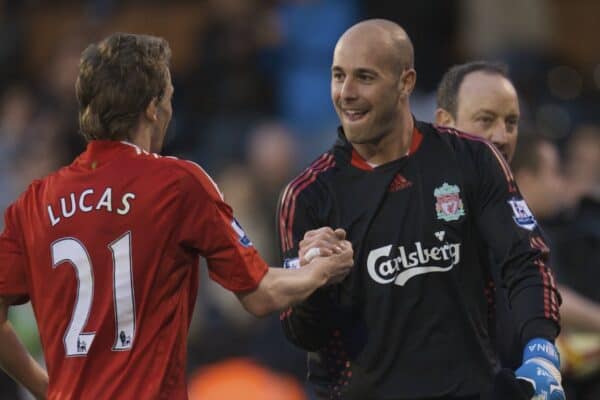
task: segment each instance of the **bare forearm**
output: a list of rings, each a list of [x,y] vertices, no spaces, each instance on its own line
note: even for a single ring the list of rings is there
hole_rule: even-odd
[[[45,399],[48,382],[47,374],[29,353],[18,338],[9,321],[5,321],[0,327],[0,365],[4,371],[34,394],[37,399]]]
[[[561,308],[561,317],[562,325],[567,329],[583,329],[595,332],[600,332],[600,304],[592,301],[580,295],[576,292],[568,287],[561,285],[559,288],[563,301]]]
[[[46,372],[32,357],[19,339],[7,318],[9,305],[11,302],[11,298],[0,297],[0,367],[16,381],[23,385],[38,399],[45,399],[48,385],[48,377]]]
[[[292,269],[270,268],[259,284],[258,288],[250,292],[238,294],[238,298],[249,312],[258,316],[263,316],[274,311],[282,310],[305,299],[318,288],[327,284],[336,283],[348,275],[353,265],[353,252],[351,243],[346,241],[340,241],[340,253],[325,257],[316,257],[311,262],[299,269]]]
[[[288,270],[277,268],[270,268],[268,272],[260,283],[258,288],[252,292],[239,295],[240,299],[248,311],[258,316],[263,316],[275,311],[284,309],[305,299],[326,282],[325,278],[319,279],[318,275],[312,272],[310,266],[295,270]]]
[[[33,393],[37,399],[44,399],[46,394],[48,379],[46,372],[33,358],[18,338],[11,325],[7,320],[0,327],[0,365],[6,373]]]
[[[286,275],[280,274],[284,271],[280,269],[274,269],[277,273],[273,275],[272,287],[271,291],[275,296],[274,305],[279,309],[285,309],[306,299],[317,289],[325,284],[328,280],[323,276],[318,276],[307,268],[305,267],[300,269],[291,271],[295,274],[292,280]]]

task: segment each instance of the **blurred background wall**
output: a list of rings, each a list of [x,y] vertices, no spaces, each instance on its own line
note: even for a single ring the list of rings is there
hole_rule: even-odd
[[[600,196],[600,27],[597,22],[600,2],[593,0],[428,0],[410,1],[366,0],[96,0],[80,1],[0,0],[0,210],[4,210],[32,180],[70,162],[86,145],[77,131],[77,110],[74,93],[79,55],[86,45],[116,30],[165,36],[173,49],[174,115],[164,153],[191,159],[201,164],[215,178],[252,239],[269,264],[278,264],[274,219],[277,196],[287,181],[334,141],[337,122],[329,97],[330,64],[334,45],[340,34],[358,20],[378,16],[399,22],[414,39],[418,86],[411,100],[416,117],[431,122],[435,107],[435,88],[444,71],[452,65],[475,59],[506,61],[521,98],[521,135],[537,135],[549,139],[560,152],[561,190],[552,192],[559,210],[547,219],[557,243],[567,243],[581,223],[581,204],[586,204],[587,237],[592,251],[600,237],[598,203]],[[189,371],[195,394],[205,399],[230,397],[206,390],[203,378],[226,383],[231,373],[219,373],[221,367],[257,378],[256,368],[265,368],[260,378],[276,389],[272,399],[310,398],[302,389],[306,366],[303,353],[288,345],[280,332],[278,316],[257,320],[244,313],[232,294],[226,293],[203,276],[194,322],[189,336]],[[15,308],[10,315],[29,347],[42,359],[30,307]],[[586,259],[579,271],[584,280],[600,275],[600,257]],[[0,399],[22,396],[9,379],[0,375]],[[561,258],[562,269],[569,271],[574,260],[567,247]],[[250,399],[251,389],[244,388],[245,398]]]

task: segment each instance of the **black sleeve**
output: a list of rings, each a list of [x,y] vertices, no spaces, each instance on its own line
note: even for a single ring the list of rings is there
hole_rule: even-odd
[[[560,299],[552,272],[548,265],[549,249],[539,226],[520,193],[509,168],[502,156],[491,144],[481,144],[476,161],[476,182],[474,190],[477,226],[484,240],[492,251],[497,266],[501,268],[499,275],[508,291],[509,299],[523,346],[530,338],[541,337],[553,342],[559,331],[559,311]]]
[[[318,228],[325,225],[324,221],[319,221],[316,207],[323,207],[326,201],[309,189],[302,190],[300,186],[295,185],[293,180],[284,190],[279,200],[277,220],[278,235],[280,244],[282,264],[285,268],[299,268],[298,256],[299,244],[306,231]],[[285,336],[297,346],[309,351],[316,351],[325,344],[332,330],[331,320],[330,316],[332,312],[332,294],[330,288],[321,288],[303,302],[296,305],[281,313],[280,319]]]

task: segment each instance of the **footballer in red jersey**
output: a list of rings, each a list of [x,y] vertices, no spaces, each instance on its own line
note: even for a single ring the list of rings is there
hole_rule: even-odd
[[[5,212],[5,229],[0,239],[0,364],[39,398],[62,399],[186,399],[185,367],[187,335],[197,294],[199,255],[206,258],[211,278],[236,294],[248,311],[261,316],[304,299],[317,288],[345,276],[353,264],[351,244],[340,240],[340,252],[328,259],[317,259],[308,271],[269,268],[256,251],[210,177],[195,163],[152,153],[160,149],[172,113],[171,98],[173,93],[168,66],[170,51],[166,40],[150,36],[115,34],[83,51],[76,88],[80,109],[80,128],[89,143],[86,150],[70,165],[41,180],[35,181]],[[32,301],[49,376],[24,351],[5,318],[8,305]]]

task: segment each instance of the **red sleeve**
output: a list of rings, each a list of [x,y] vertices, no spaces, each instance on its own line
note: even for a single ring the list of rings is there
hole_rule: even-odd
[[[234,218],[232,208],[226,204],[212,179],[200,168],[192,165],[187,174],[182,179],[181,234],[179,243],[186,247],[196,249],[207,261],[210,277],[224,287],[235,292],[254,290],[267,272],[268,267],[256,250],[240,225]]]
[[[29,292],[27,282],[25,256],[19,234],[19,229],[17,228],[16,207],[13,203],[5,212],[5,226],[4,230],[0,236],[0,296],[19,296],[13,304],[21,304],[29,301]]]

